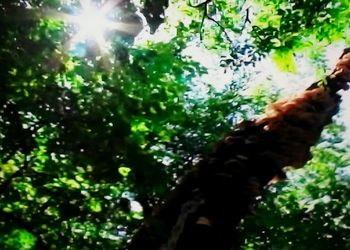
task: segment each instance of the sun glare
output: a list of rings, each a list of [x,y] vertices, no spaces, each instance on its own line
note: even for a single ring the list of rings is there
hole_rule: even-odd
[[[101,36],[103,36],[106,31],[108,27],[109,22],[107,18],[101,14],[98,10],[91,8],[87,9],[84,9],[82,13],[77,17],[77,22],[79,26],[80,31],[90,38],[95,38]]]
[[[69,51],[74,55],[82,57],[92,52],[92,55],[98,55],[102,52],[104,54],[108,53],[111,47],[111,37],[118,32],[128,34],[135,36],[140,33],[143,28],[143,24],[141,18],[139,21],[137,18],[131,22],[124,22],[120,21],[116,13],[122,10],[115,10],[124,0],[102,0],[98,1],[90,0],[79,0],[79,10],[78,12],[76,6],[72,7],[73,13],[66,13],[48,9],[44,12],[46,16],[60,19],[70,24],[74,33],[70,38],[63,46],[65,50]],[[67,1],[67,7],[70,8],[71,1]]]
[[[98,45],[100,50],[104,51],[108,49],[108,44],[105,38],[106,32],[112,29],[116,29],[117,23],[107,18],[107,13],[113,6],[109,4],[109,8],[101,7],[94,6],[90,0],[80,0],[81,8],[80,13],[69,19],[77,25],[78,32],[72,38],[70,42],[70,46],[74,47],[74,45],[87,40],[94,40]]]

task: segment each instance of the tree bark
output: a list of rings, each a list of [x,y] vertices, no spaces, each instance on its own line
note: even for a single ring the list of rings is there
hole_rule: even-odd
[[[285,178],[283,168],[289,166],[300,168],[311,158],[310,147],[316,144],[324,127],[332,121],[332,116],[337,113],[341,99],[337,92],[341,89],[347,89],[347,82],[338,76],[331,75],[326,78],[325,82],[314,83],[299,96],[291,100],[277,102],[267,107],[265,116],[258,120],[242,122],[222,140],[218,142],[212,153],[207,156],[189,173],[184,177],[182,182],[175,189],[164,206],[155,211],[153,216],[145,219],[143,226],[135,235],[127,249],[132,250],[155,249],[168,250],[191,250],[196,249],[225,250],[234,249],[236,229],[242,218],[252,210],[252,206],[264,187],[275,177]]]

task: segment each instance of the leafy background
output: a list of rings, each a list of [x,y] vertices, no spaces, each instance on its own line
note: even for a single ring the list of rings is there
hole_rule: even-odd
[[[0,249],[123,249],[144,218],[151,214],[152,207],[163,202],[168,192],[182,175],[205,154],[219,138],[240,120],[253,118],[264,110],[264,106],[282,96],[291,94],[285,90],[301,89],[306,85],[294,83],[286,84],[286,78],[302,82],[306,74],[315,79],[323,76],[328,69],[327,52],[332,44],[349,45],[349,23],[350,5],[348,1],[284,0],[265,1],[213,0],[195,7],[184,1],[177,0],[169,1],[162,0],[122,1],[109,12],[115,22],[131,22],[144,29],[139,35],[115,30],[109,31],[105,38],[112,44],[108,53],[101,53],[95,41],[90,39],[68,50],[67,44],[77,31],[76,27],[58,14],[74,15],[76,9],[82,8],[78,0],[5,0],[0,3],[0,158]],[[261,199],[254,215],[249,216],[241,225],[241,249],[349,249],[349,182],[349,148],[344,140],[345,127],[339,122],[328,127],[320,143],[314,150],[314,157],[303,170],[288,172],[289,180],[267,187],[265,196]],[[308,64],[307,69],[301,65],[305,60]]]

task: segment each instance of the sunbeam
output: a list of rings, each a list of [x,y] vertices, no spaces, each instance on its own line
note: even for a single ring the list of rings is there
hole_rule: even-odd
[[[117,29],[118,23],[111,20],[107,17],[108,12],[116,6],[117,2],[112,3],[109,1],[100,8],[94,6],[92,2],[88,0],[81,0],[80,3],[82,9],[78,15],[71,16],[69,21],[74,23],[78,25],[78,33],[73,36],[69,42],[69,47],[74,47],[74,45],[85,40],[93,40],[98,44],[99,50],[103,52],[107,50],[109,46],[105,38],[106,32],[110,30]]]
[[[142,20],[137,15],[124,21],[119,20],[120,18],[116,16],[118,5],[122,4],[122,0],[114,0],[100,1],[96,2],[92,0],[80,0],[78,10],[66,12],[61,10],[53,9],[49,8],[45,9],[36,9],[29,5],[25,9],[26,13],[21,13],[20,17],[16,16],[16,21],[21,21],[29,19],[58,19],[71,26],[70,38],[63,44],[63,49],[69,51],[73,51],[82,44],[94,44],[93,46],[97,45],[97,49],[98,53],[103,53],[108,52],[111,47],[111,42],[109,41],[114,30],[122,34],[127,34],[134,37],[142,31],[143,27]],[[69,2],[67,3],[66,9],[70,9]],[[115,9],[117,10],[113,13],[111,12]],[[9,17],[10,20],[13,17]]]

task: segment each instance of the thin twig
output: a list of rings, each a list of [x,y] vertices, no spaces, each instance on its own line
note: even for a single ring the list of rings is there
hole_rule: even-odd
[[[204,40],[203,39],[203,28],[205,19],[208,15],[207,14],[207,4],[206,4],[202,7],[204,7],[203,10],[203,14],[200,26],[200,41]]]
[[[249,17],[250,16],[250,12],[248,11],[250,11],[250,7],[249,6],[246,10],[246,14],[244,22],[240,32],[242,35],[243,30],[247,27],[246,26],[247,23],[251,24],[251,21]]]
[[[217,21],[208,15],[207,14],[207,18],[213,22],[217,25],[218,25],[222,32],[222,34],[223,32],[225,36],[228,41],[232,44],[233,44],[233,42],[226,31],[226,29]]]
[[[220,28],[222,33],[224,33],[225,36],[228,42],[231,42],[229,43],[233,44],[233,42],[230,37],[226,31],[226,28],[221,25],[219,21],[215,20],[215,19],[208,15],[208,12],[207,15],[206,15],[209,20],[213,22]]]

